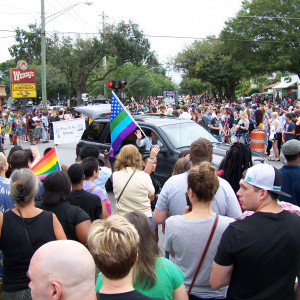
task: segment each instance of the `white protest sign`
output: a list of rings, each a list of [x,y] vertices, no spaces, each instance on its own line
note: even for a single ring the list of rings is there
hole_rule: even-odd
[[[78,118],[76,119],[59,121],[55,122],[53,122],[54,140],[54,144],[56,144],[77,143],[80,139],[85,129],[85,119],[83,118]]]

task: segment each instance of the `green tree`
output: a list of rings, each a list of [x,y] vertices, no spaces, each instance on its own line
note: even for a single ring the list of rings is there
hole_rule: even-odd
[[[41,28],[35,24],[29,24],[28,26],[29,30],[20,29],[19,27],[15,30],[16,34],[15,39],[17,44],[12,45],[9,49],[10,55],[14,58],[15,62],[21,60],[25,60],[29,64],[39,64],[41,59]],[[53,42],[52,38],[46,37],[46,45],[47,60],[51,52],[51,49],[53,45]]]
[[[299,49],[300,43],[300,17],[299,19],[300,4],[300,0],[251,0],[253,1],[245,0],[241,9],[236,16],[227,22],[225,27],[221,32],[220,37],[224,42],[224,46],[232,55],[236,59],[239,66],[247,69],[250,75],[254,75],[277,70],[293,72],[299,74],[300,70],[300,53]]]
[[[95,37],[87,40],[77,37],[74,42],[70,37],[55,41],[55,45],[51,53],[51,61],[56,63],[57,67],[65,74],[68,83],[76,90],[77,104],[82,103],[81,94],[94,84],[102,81],[112,72],[127,62],[131,62],[135,64],[140,64],[146,61],[150,54],[150,44],[139,29],[137,25],[131,22],[128,24],[122,22],[116,26],[107,27],[105,36],[100,39]],[[113,63],[109,64],[106,70],[103,69],[102,60],[104,56],[109,56],[113,58]],[[93,72],[94,69],[102,69],[102,72]],[[93,78],[89,80],[89,75],[93,75]]]
[[[180,83],[181,93],[185,94],[196,95],[202,94],[203,91],[209,91],[210,89],[210,85],[208,82],[204,82],[200,79],[196,78],[192,78],[190,79],[186,76],[185,76]],[[216,92],[217,92],[216,88],[215,91]]]
[[[235,58],[223,49],[223,43],[213,37],[204,41],[195,41],[190,47],[186,48],[183,52],[179,53],[175,59],[175,66],[183,71],[190,79],[195,78],[201,79],[204,82],[208,82],[215,86],[218,91],[219,95],[224,95],[229,98],[233,98],[235,95],[235,88],[241,78],[242,78],[244,69],[237,68]]]
[[[126,63],[115,71],[112,72],[109,76],[110,80],[127,80],[127,87],[121,91],[126,93],[127,97],[133,96],[137,98],[142,97],[158,95],[162,95],[164,90],[170,90],[177,89],[173,82],[169,78],[165,76],[165,70],[161,66],[155,67],[151,67],[151,65],[143,65],[139,66],[132,63]]]

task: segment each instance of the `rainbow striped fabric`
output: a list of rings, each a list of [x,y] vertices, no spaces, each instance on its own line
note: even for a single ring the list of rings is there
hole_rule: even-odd
[[[122,141],[133,131],[134,131],[137,126],[134,120],[131,116],[129,112],[125,109],[123,105],[117,96],[114,92],[112,92],[111,105],[110,125],[111,139],[111,146],[113,151],[110,156],[116,155],[116,153]]]
[[[56,151],[56,147],[53,147],[47,154],[42,157],[38,163],[31,168],[31,170],[40,180],[44,180],[47,176],[49,174],[53,172],[59,171],[61,170]]]

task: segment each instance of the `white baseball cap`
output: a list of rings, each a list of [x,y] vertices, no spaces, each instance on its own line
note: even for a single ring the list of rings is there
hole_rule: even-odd
[[[282,175],[281,171],[268,164],[259,164],[252,167],[247,170],[246,175],[244,179],[246,182],[256,187],[261,188],[266,190],[283,196],[290,197],[292,196],[282,191],[281,192],[282,179]]]

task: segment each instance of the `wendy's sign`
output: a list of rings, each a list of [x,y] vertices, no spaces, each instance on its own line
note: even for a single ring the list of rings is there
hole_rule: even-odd
[[[28,68],[26,61],[22,60],[20,60],[17,65],[17,68],[11,68],[11,82],[14,83],[35,83],[36,81],[36,76],[35,69],[33,68]]]
[[[32,98],[37,97],[36,92],[36,76],[35,69],[33,68],[28,68],[26,61],[22,60],[20,60],[17,64],[17,68],[11,68],[11,72],[10,76],[11,82],[11,96],[14,98]]]

